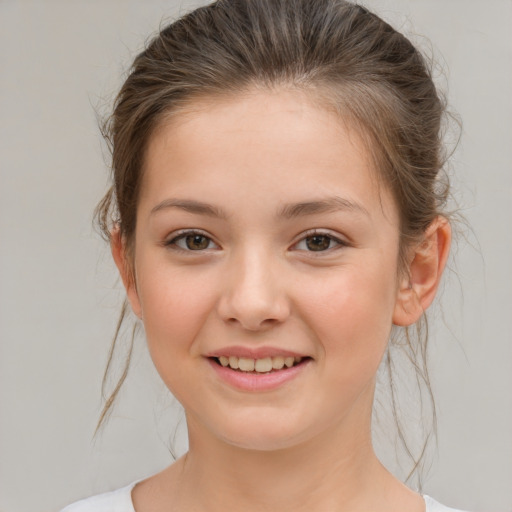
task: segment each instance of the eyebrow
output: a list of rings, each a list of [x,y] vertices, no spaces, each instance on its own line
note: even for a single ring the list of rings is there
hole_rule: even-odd
[[[159,211],[171,208],[178,208],[194,214],[204,215],[221,218],[227,218],[227,214],[221,209],[210,204],[193,200],[177,199],[166,199],[152,208],[151,215]]]
[[[285,205],[279,213],[278,215],[289,219],[304,216],[323,213],[327,213],[339,211],[348,211],[363,214],[366,216],[370,216],[368,210],[358,203],[336,196],[335,196],[313,201],[294,203]]]
[[[336,196],[317,200],[285,204],[278,213],[277,216],[289,219],[316,214],[340,211],[348,211],[362,214],[370,216],[368,211],[361,204]],[[221,209],[213,205],[206,203],[193,200],[169,198],[152,207],[151,214],[170,208],[178,208],[186,211],[190,213],[225,219],[228,218],[227,213]]]

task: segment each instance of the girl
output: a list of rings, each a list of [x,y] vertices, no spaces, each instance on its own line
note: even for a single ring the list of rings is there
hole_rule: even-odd
[[[106,133],[113,150],[114,184],[98,207],[98,219],[109,240],[131,307],[143,324],[151,357],[163,381],[184,407],[189,438],[189,452],[158,474],[117,491],[90,498],[65,508],[65,512],[96,511],[158,512],[179,511],[336,511],[427,512],[451,510],[411,490],[386,470],[375,454],[371,439],[371,422],[377,371],[395,331],[419,324],[435,296],[449,252],[451,228],[443,209],[449,191],[440,174],[443,164],[440,128],[445,109],[423,59],[407,39],[365,8],[340,0],[221,0],[195,10],[164,29],[135,60],[130,74],[121,89]],[[424,352],[426,340],[408,338],[413,354]]]

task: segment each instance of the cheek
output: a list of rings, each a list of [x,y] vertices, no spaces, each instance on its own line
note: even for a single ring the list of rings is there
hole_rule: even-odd
[[[171,268],[167,265],[160,265],[146,266],[152,270],[139,276],[139,294],[148,346],[154,362],[158,369],[176,365],[177,357],[181,353],[187,353],[191,355],[197,355],[199,350],[195,343],[198,333],[204,324],[215,300],[215,285],[208,273],[201,273],[196,270]]]
[[[383,263],[360,260],[357,264],[345,266],[325,275],[322,279],[311,283],[309,297],[304,296],[300,307],[319,340],[319,345],[327,357],[338,356],[346,362],[350,360],[351,364],[343,367],[357,368],[360,364],[364,366],[371,360],[375,365],[379,363],[388,341],[392,325],[392,318],[395,302],[395,266]]]

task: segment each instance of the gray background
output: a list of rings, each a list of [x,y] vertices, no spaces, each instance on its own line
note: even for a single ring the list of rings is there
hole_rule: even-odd
[[[92,436],[100,405],[100,383],[118,307],[123,296],[107,248],[91,228],[91,211],[106,187],[106,166],[94,112],[110,101],[131,59],[163,19],[202,2],[122,0],[113,1],[0,0],[0,512],[52,511],[75,499],[122,485],[155,472],[171,461],[167,446],[179,414],[152,370],[142,342],[137,347],[131,374],[106,431],[94,441]],[[441,501],[475,511],[512,510],[512,169],[512,37],[512,2],[508,0],[404,0],[382,1],[365,1],[424,47],[430,44],[415,33],[427,36],[445,73],[451,105],[464,120],[462,140],[452,160],[457,198],[472,228],[462,236],[434,322],[432,369],[439,410],[439,445],[424,490]],[[177,452],[185,449],[183,423],[177,432]]]

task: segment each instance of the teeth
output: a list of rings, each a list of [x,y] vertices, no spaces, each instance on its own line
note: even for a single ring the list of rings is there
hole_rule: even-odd
[[[282,356],[277,356],[273,358],[272,359],[272,365],[273,369],[279,370],[283,368],[285,363],[285,358]]]
[[[220,356],[218,359],[221,365],[225,367],[228,366],[233,369],[238,369],[242,371],[249,372],[267,373],[273,370],[280,370],[285,367],[289,368],[303,360],[302,358],[297,356],[295,357],[291,356],[287,357],[282,356],[268,357],[260,359],[255,359],[232,356],[228,357],[224,356]]]
[[[249,372],[254,371],[255,365],[255,360],[253,359],[243,358],[239,358],[238,363],[238,368],[243,371]]]
[[[255,370],[260,373],[269,372],[273,369],[272,360],[269,356],[268,358],[260,359],[255,360]]]

